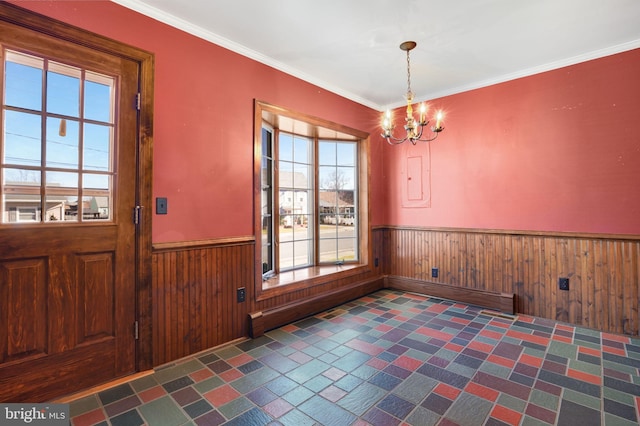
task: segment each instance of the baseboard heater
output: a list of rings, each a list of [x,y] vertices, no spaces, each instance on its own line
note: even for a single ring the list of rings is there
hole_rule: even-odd
[[[499,311],[508,314],[512,315],[516,313],[516,305],[515,294],[493,292],[438,283],[431,282],[396,276],[387,276],[385,287],[391,289],[414,292],[430,296],[459,302]]]
[[[287,324],[334,307],[374,292],[384,288],[384,277],[376,277],[375,279],[359,282],[309,298],[294,302],[278,308],[255,312],[249,314],[249,333],[252,338],[260,337],[264,332]]]

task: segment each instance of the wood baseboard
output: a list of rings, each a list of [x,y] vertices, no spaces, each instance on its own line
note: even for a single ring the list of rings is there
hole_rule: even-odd
[[[393,276],[386,276],[386,287],[392,289],[415,292],[440,298],[451,300],[495,310],[512,315],[516,313],[515,304],[515,294],[493,292],[424,281],[409,278]]]
[[[153,374],[155,370],[146,370],[146,371],[135,373],[110,381],[106,383],[83,390],[75,393],[58,398],[52,401],[54,403],[67,404],[93,394],[96,394],[103,391],[128,382]]]
[[[339,289],[277,308],[263,311],[254,312],[249,314],[249,324],[250,334],[252,338],[260,337],[264,332],[290,323],[325,310],[332,308],[341,304],[384,288],[384,281],[383,277],[377,277],[374,279],[355,283],[343,288]]]

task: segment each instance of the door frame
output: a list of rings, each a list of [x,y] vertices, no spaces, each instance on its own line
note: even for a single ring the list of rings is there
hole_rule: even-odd
[[[135,347],[137,371],[152,369],[153,340],[152,331],[152,210],[153,117],[154,93],[154,57],[153,53],[131,46],[6,2],[0,2],[0,20],[52,37],[61,39],[135,62],[139,64],[138,87],[139,92],[137,126],[137,152],[135,189],[138,218],[135,241],[136,256],[134,262],[135,272],[137,336]],[[132,221],[135,214],[132,210]]]

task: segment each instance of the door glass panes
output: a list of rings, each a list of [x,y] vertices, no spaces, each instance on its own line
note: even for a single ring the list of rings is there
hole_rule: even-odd
[[[2,160],[2,223],[20,222],[28,218],[30,222],[80,222],[113,220],[114,143],[115,127],[114,115],[115,78],[58,62],[14,51],[4,51],[4,72],[2,108],[3,133]]]
[[[110,155],[112,136],[112,126],[100,124],[85,123],[84,127],[83,150],[83,167],[87,170],[91,170],[107,172],[110,171],[111,161]]]
[[[355,142],[339,141],[320,141],[318,149],[319,203],[320,226],[319,233],[319,262],[324,263],[346,262],[358,260],[357,230],[358,226],[357,193],[356,189],[357,177],[357,146]]]
[[[8,50],[5,56],[5,105],[37,111],[41,111],[42,107],[42,91],[43,59],[23,54],[17,54]]]
[[[38,167],[41,163],[42,153],[42,140],[41,117],[39,114],[35,114],[17,111],[4,110],[4,135],[3,164],[8,164],[30,166]]]
[[[53,62],[48,62],[49,69],[47,73],[46,90],[46,98],[47,112],[74,117],[79,117],[80,105],[80,84],[81,70],[77,68],[63,65]]]
[[[92,100],[84,103],[84,117],[85,119],[111,123],[113,120],[113,108],[112,99],[113,83],[111,78],[87,71],[85,75],[84,94],[86,99]]]
[[[20,212],[29,211],[38,212],[38,215],[34,216],[39,218],[40,207],[41,203],[41,195],[40,191],[41,183],[40,174],[32,170],[22,169],[4,168],[2,172],[2,179],[5,183],[3,187],[3,194],[6,199],[12,201],[11,203],[7,202],[6,207],[3,211],[2,222],[20,222],[25,221],[25,216]],[[34,222],[32,219],[28,222]]]
[[[82,186],[84,195],[83,200],[83,220],[109,219],[112,203],[111,192],[109,189],[112,185],[111,181],[112,177],[106,174],[97,174],[84,173]]]
[[[70,169],[78,170],[79,162],[79,122],[74,120],[61,119],[57,117],[47,117],[46,120],[46,166],[51,168]]]

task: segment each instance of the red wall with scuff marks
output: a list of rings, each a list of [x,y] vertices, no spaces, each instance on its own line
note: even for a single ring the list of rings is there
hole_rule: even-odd
[[[397,147],[385,146],[384,151],[389,210],[385,222],[393,225],[600,233],[640,234],[640,48],[631,51],[432,101],[430,106],[446,111],[445,131],[431,145],[431,208],[401,208],[400,189],[404,184],[400,166],[406,154]],[[411,146],[415,153],[428,149],[424,146]]]

